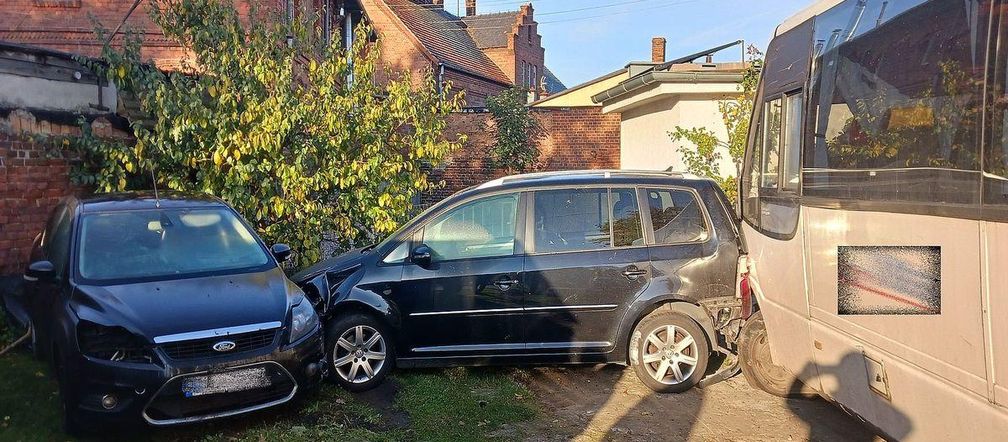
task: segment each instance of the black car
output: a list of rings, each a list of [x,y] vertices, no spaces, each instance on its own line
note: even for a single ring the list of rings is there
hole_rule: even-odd
[[[51,362],[58,383],[68,432],[108,423],[146,422],[155,426],[185,423],[238,414],[289,402],[298,392],[315,388],[325,365],[319,318],[299,287],[288,280],[279,264],[292,253],[286,245],[276,245],[270,250],[233,209],[218,199],[198,195],[133,193],[104,195],[86,199],[68,198],[59,203],[35,243],[22,294],[4,300],[9,310],[33,329],[32,347],[37,356]]]
[[[710,356],[731,353],[738,332],[741,304],[735,284],[742,240],[726,197],[713,181],[666,172],[576,171],[507,177],[464,190],[431,207],[381,243],[322,261],[292,277],[313,301],[325,324],[327,355],[333,377],[348,389],[363,390],[378,384],[392,367],[536,363],[630,363],[643,382],[656,391],[679,392],[696,385],[706,375]]]

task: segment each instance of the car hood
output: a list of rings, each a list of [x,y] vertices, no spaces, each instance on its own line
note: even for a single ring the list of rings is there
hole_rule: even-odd
[[[358,265],[373,252],[373,248],[364,252],[364,248],[356,248],[336,256],[328,258],[306,268],[292,276],[291,279],[299,284],[303,283],[323,272],[338,272]]]
[[[300,289],[286,278],[282,270],[275,268],[260,272],[137,283],[109,286],[79,286],[71,303],[72,307],[81,319],[109,326],[122,326],[151,342],[158,336],[244,325],[277,322],[284,323],[289,305],[301,295]]]

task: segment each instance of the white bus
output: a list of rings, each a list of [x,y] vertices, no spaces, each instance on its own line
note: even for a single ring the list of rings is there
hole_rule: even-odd
[[[740,207],[748,254],[741,264],[740,291],[755,312],[742,333],[743,372],[751,383],[777,395],[819,394],[852,411],[893,438],[933,440],[1008,440],[1008,94],[1008,0],[834,0],[818,2],[779,25],[769,46],[750,128],[749,142],[740,183]]]

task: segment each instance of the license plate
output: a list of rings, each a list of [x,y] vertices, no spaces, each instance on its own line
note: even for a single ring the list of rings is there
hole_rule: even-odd
[[[253,367],[203,375],[199,375],[186,378],[182,384],[182,391],[186,397],[193,397],[213,394],[243,391],[271,386],[271,382],[264,367]]]

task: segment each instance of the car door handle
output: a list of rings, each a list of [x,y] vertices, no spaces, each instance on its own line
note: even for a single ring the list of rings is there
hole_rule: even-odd
[[[635,266],[629,266],[622,274],[629,280],[633,280],[639,277],[647,274],[647,270],[640,269]]]
[[[497,281],[493,284],[503,291],[510,289],[512,285],[518,284],[519,281],[516,279],[511,279],[503,278]]]

